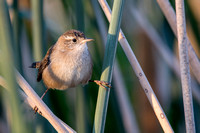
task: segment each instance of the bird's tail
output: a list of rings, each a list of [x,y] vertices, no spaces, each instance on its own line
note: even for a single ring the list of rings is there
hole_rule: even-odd
[[[40,62],[33,62],[31,66],[28,67],[31,68],[37,68],[37,70],[40,66]]]

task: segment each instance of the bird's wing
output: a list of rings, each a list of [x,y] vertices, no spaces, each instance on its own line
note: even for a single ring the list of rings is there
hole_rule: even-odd
[[[43,70],[50,64],[50,55],[53,49],[53,47],[54,45],[50,47],[47,52],[45,56],[41,62],[40,61],[40,66],[38,70],[37,80],[38,82],[41,81],[42,77]]]

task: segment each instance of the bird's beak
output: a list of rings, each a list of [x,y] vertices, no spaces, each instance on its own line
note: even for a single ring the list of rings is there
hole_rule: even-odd
[[[94,41],[94,39],[89,39],[87,38],[83,40],[82,39],[81,44],[83,44],[87,42]]]

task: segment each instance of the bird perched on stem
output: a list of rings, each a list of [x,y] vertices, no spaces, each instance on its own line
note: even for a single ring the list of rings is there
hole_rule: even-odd
[[[83,85],[87,84],[90,81],[90,82],[94,82],[101,86],[105,88],[105,86],[110,88],[111,86],[107,82],[95,80],[90,80],[92,74],[92,67],[93,65],[91,57],[89,51],[88,52],[87,42],[93,41],[93,39],[87,39],[83,33],[79,31],[75,30],[69,30],[60,36],[55,45],[51,46],[48,50],[45,56],[42,61],[38,62],[34,62],[30,67],[31,68],[37,68],[38,70],[37,80],[38,82],[42,80],[47,88],[47,89],[40,99],[42,99],[46,93],[50,88],[53,89],[64,90],[68,88],[72,88],[82,84]],[[36,113],[37,112],[38,108],[35,108]]]

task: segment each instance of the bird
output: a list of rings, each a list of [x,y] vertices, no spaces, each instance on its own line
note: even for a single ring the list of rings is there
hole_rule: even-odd
[[[93,41],[93,39],[89,39],[85,37],[84,33],[80,31],[72,29],[72,30],[67,31],[59,37],[56,43],[49,48],[45,56],[42,60],[37,62],[33,62],[30,68],[34,68],[38,69],[37,80],[39,83],[42,79],[47,88],[43,95],[41,96],[41,100],[42,99],[49,89],[65,90],[69,88],[73,88],[79,85],[84,85],[88,83],[89,82],[94,82],[99,85],[105,88],[107,87],[111,88],[111,84],[104,81],[95,80],[91,80],[92,71],[93,65],[92,59],[90,53],[88,49],[87,42],[89,42]],[[35,113],[38,111],[37,107],[35,107]]]

